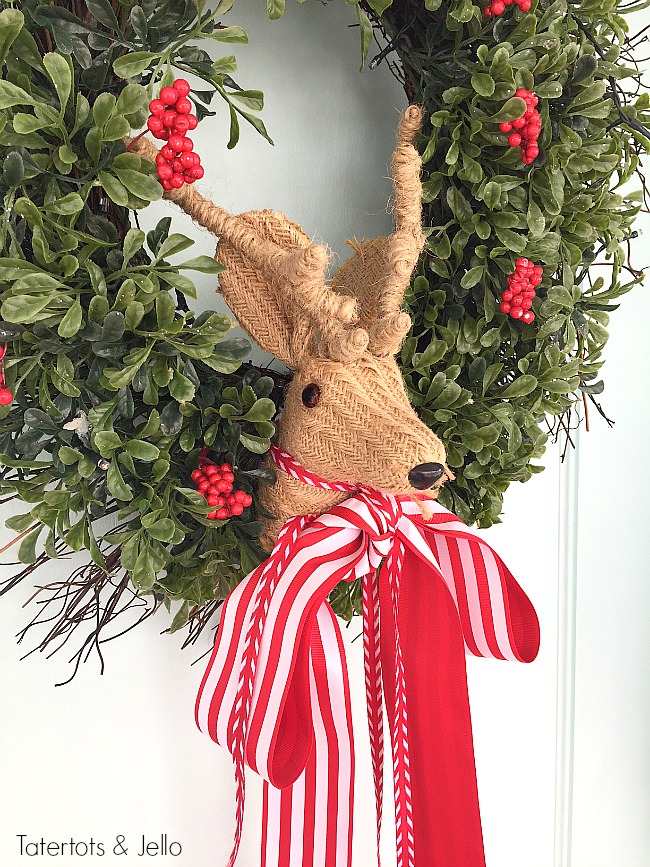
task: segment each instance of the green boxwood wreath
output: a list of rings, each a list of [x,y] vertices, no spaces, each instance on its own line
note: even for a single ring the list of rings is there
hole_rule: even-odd
[[[0,411],[0,493],[27,504],[27,512],[9,520],[23,570],[1,586],[4,593],[68,549],[89,554],[71,578],[40,590],[41,611],[26,629],[50,619],[39,635],[40,647],[55,646],[81,625],[77,665],[93,646],[131,624],[180,599],[171,630],[188,625],[188,642],[197,637],[224,596],[260,559],[257,506],[224,523],[206,519],[207,507],[188,478],[203,445],[236,466],[236,486],[254,494],[254,484],[273,477],[259,466],[274,432],[272,420],[285,380],[247,362],[249,342],[228,337],[231,321],[218,312],[194,316],[192,271],[218,273],[219,265],[203,255],[172,267],[167,258],[191,246],[166,217],[146,236],[137,226],[137,212],[162,196],[153,166],[126,150],[122,138],[143,129],[149,100],[179,73],[190,78],[199,121],[210,114],[213,100],[226,100],[231,120],[229,147],[237,145],[242,121],[265,137],[262,92],[239,86],[230,45],[248,41],[242,28],[224,22],[233,0],[207,11],[202,0],[62,0],[58,3],[24,0],[0,10],[0,134],[2,217],[0,225],[0,339],[7,341],[6,380],[16,399]],[[647,148],[650,99],[641,92],[625,15],[642,7],[611,0],[534,0],[528,14],[509,4],[501,16],[487,18],[477,0],[371,0],[350,4],[359,19],[363,64],[390,63],[411,101],[426,106],[422,136],[427,243],[406,299],[414,324],[399,357],[410,395],[423,419],[445,443],[457,477],[440,499],[464,520],[487,526],[498,520],[508,484],[529,479],[554,427],[566,424],[566,411],[579,400],[596,404],[612,303],[641,280],[624,250],[643,196],[626,188]],[[498,311],[499,297],[520,254],[545,267],[531,325],[521,325]],[[539,157],[527,167],[497,125],[522,113],[517,87],[537,92],[543,124]],[[347,584],[332,595],[336,612],[348,619],[359,606],[358,587]],[[284,0],[268,0],[269,18],[282,16]],[[593,280],[588,267],[597,259],[608,266]],[[206,39],[215,43],[215,58],[205,50]]]

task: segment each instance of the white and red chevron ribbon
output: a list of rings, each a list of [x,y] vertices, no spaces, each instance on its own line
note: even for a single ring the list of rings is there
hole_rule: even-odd
[[[365,681],[377,815],[378,849],[382,809],[383,734],[383,693],[389,717],[393,757],[398,867],[484,867],[464,658],[465,650],[477,656],[532,661],[539,646],[539,626],[532,605],[499,558],[478,534],[433,500],[416,501],[318,478],[274,446],[272,456],[279,468],[308,485],[351,493],[344,502],[321,515],[294,517],[285,524],[271,556],[230,594],[223,607],[217,640],[197,698],[196,716],[199,729],[234,754],[237,789],[237,825],[230,867],[235,863],[243,824],[245,764],[264,778],[264,822],[262,840],[262,867],[351,867],[354,756],[348,678],[340,629],[326,598],[339,581],[362,578]]]

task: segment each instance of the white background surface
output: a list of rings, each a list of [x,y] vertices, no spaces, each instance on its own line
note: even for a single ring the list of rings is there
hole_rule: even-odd
[[[535,603],[543,629],[539,660],[529,665],[469,659],[471,700],[488,867],[648,867],[650,863],[649,684],[647,488],[650,482],[646,429],[648,422],[645,352],[650,309],[646,290],[638,288],[613,317],[604,402],[617,424],[612,432],[595,417],[591,434],[582,437],[579,471],[578,600],[576,674],[575,786],[572,859],[555,860],[556,670],[560,472],[557,450],[549,449],[546,473],[508,491],[502,525],[486,532]],[[30,611],[20,608],[29,593],[18,590],[0,602],[0,741],[2,776],[0,791],[0,865],[18,867],[31,863],[133,865],[150,859],[133,857],[143,834],[152,841],[164,833],[184,846],[181,857],[156,857],[160,866],[221,867],[228,857],[234,820],[233,780],[230,757],[194,730],[193,705],[204,664],[189,665],[210,643],[180,654],[178,639],[158,635],[167,623],[160,616],[105,649],[107,673],[99,678],[95,662],[85,666],[71,685],[57,689],[54,683],[68,676],[63,654],[49,662],[37,655],[24,661],[12,637],[26,622]],[[261,4],[240,0],[232,20],[249,30],[250,46],[236,46],[242,87],[263,87],[267,98],[264,120],[277,145],[274,149],[245,127],[237,149],[228,153],[226,113],[201,125],[195,138],[207,172],[201,190],[232,211],[266,207],[285,211],[312,235],[327,242],[342,259],[348,255],[345,238],[379,235],[390,228],[388,165],[403,93],[384,67],[358,75],[358,34],[351,9],[344,4],[289,4],[283,21],[268,23]],[[359,756],[354,867],[373,865],[373,798],[365,728],[361,642],[350,643],[361,628],[355,623],[347,632]],[[107,854],[102,858],[20,858],[16,834],[33,839],[103,841]],[[259,865],[259,785],[249,779],[246,831],[239,866]],[[213,253],[213,241],[180,214],[174,226],[199,240],[196,252]],[[199,274],[200,307],[216,306],[212,280]],[[395,864],[389,821],[384,832],[384,865]],[[130,857],[110,855],[117,834],[126,835]],[[70,562],[47,567],[47,579],[68,574]],[[643,242],[636,243],[636,267],[648,264]],[[145,214],[146,229],[167,206],[160,205]]]

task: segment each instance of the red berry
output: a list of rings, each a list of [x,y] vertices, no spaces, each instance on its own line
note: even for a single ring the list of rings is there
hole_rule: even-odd
[[[224,472],[223,474],[223,478],[227,481],[231,483],[234,481],[234,474],[231,472]]]
[[[512,300],[513,296],[513,292],[510,290],[505,290],[502,294],[502,300],[506,302],[510,302]]]
[[[171,135],[168,142],[169,146],[174,152],[174,154],[182,153],[183,148],[183,143],[185,139],[183,137],[176,135]]]
[[[234,493],[234,501],[242,503],[244,502],[246,495],[244,491],[243,490],[239,490]]]
[[[168,163],[159,165],[157,171],[159,178],[167,180],[171,179],[174,173],[172,168]]]
[[[159,99],[153,99],[149,104],[149,110],[152,115],[161,115],[165,109],[164,103]]]
[[[506,121],[499,124],[500,131],[503,133],[507,133],[511,132],[512,128],[512,123],[508,121]]]
[[[193,471],[192,470],[191,476],[192,480],[196,482],[200,482],[203,478],[203,474],[201,470],[197,469]]]
[[[491,4],[494,15],[501,15],[505,10],[505,5],[503,0],[493,0],[495,1]]]
[[[208,481],[204,479],[204,480],[200,481],[198,485],[198,491],[201,493],[207,494],[210,485]]]
[[[193,184],[195,183],[197,179],[189,174],[188,171],[190,170],[185,170],[187,171],[183,172],[183,176],[185,183],[189,184]]]
[[[531,309],[532,305],[532,299],[528,298],[523,298],[520,304],[520,305],[524,311],[529,310]]]
[[[192,103],[185,96],[181,96],[176,102],[175,108],[178,113],[184,115],[191,113],[192,109]]]
[[[177,115],[175,111],[171,110],[166,110],[161,117],[163,123],[166,127],[170,128],[174,126]]]
[[[219,498],[218,496],[213,494],[209,494],[207,497],[207,502],[209,506],[218,506],[219,504]]]
[[[172,168],[175,173],[183,173],[185,167],[184,166],[179,158],[175,158],[172,163]]]
[[[168,130],[164,128],[159,131],[153,132],[152,133],[156,139],[166,140],[168,138],[169,134]]]
[[[182,175],[174,173],[169,180],[169,182],[173,188],[178,189],[182,187],[184,183],[184,179],[183,179]]]
[[[522,0],[522,1],[519,5],[520,10],[526,12],[528,12],[531,8],[531,4],[530,0]]]
[[[186,97],[190,91],[190,86],[188,82],[184,79],[176,79],[173,84],[173,87],[177,94],[178,94],[182,97]]]
[[[219,475],[219,469],[216,465],[212,464],[207,467],[207,468],[205,472],[209,476]]]
[[[167,164],[168,160],[162,155],[162,152],[159,152],[156,156],[155,161],[158,166],[165,164]]]
[[[508,143],[510,147],[516,147],[520,145],[522,140],[521,135],[514,132],[509,135],[508,139]]]
[[[524,118],[522,117],[515,119],[512,123],[512,125],[515,130],[519,130],[526,126],[526,122]]]
[[[543,277],[543,267],[541,266],[534,266],[534,272],[535,276],[542,277]]]
[[[229,512],[226,508],[222,507],[217,511],[216,516],[219,520],[224,520],[228,518],[229,516]]]
[[[197,153],[193,153],[192,156],[193,156],[194,164],[195,165],[200,165],[201,159],[200,161],[200,157]]]
[[[227,505],[231,505],[237,501],[234,493],[230,493],[226,498]]]
[[[193,151],[194,145],[191,139],[187,137],[183,137],[182,140],[181,149],[185,152],[189,152]]]
[[[179,95],[177,91],[172,87],[167,86],[162,88],[160,93],[159,98],[162,103],[166,105],[171,105],[175,104],[177,100]]]
[[[512,307],[510,314],[512,318],[517,319],[521,319],[524,314],[524,310],[520,307]]]
[[[512,306],[515,307],[521,306],[521,302],[523,299],[523,295],[521,294],[516,294],[512,299]]]
[[[216,487],[219,492],[228,493],[232,490],[230,483],[223,479],[216,483]]]
[[[511,309],[511,304],[505,301],[502,301],[499,306],[500,311],[504,313],[510,313]]]
[[[523,322],[528,324],[532,323],[535,319],[535,314],[530,310],[526,310],[521,317]]]
[[[212,511],[207,514],[207,518],[209,519],[213,519],[217,517],[217,511]]]
[[[183,168],[188,168],[194,166],[194,155],[190,153],[183,153],[178,161],[180,162]]]
[[[231,507],[231,515],[238,516],[242,514],[244,510],[243,504],[239,503],[234,503]]]
[[[527,149],[527,154],[528,156],[533,158],[534,160],[539,154],[539,150],[538,146],[533,144],[534,145],[530,145]]]
[[[493,13],[492,9],[490,5],[489,5],[484,8],[484,12],[485,16],[489,18],[493,17]]]
[[[168,191],[172,189],[172,186],[169,180],[164,179],[160,179],[160,182],[162,186],[165,191]]]
[[[515,265],[518,268],[524,268],[528,266],[529,262],[530,261],[525,258],[521,257],[516,260]]]
[[[7,406],[11,404],[14,398],[13,393],[8,389],[0,386],[0,405]]]
[[[204,175],[204,168],[200,165],[195,165],[189,170],[193,177],[197,179],[201,179]]]
[[[246,494],[244,500],[242,501],[245,508],[249,507],[252,503],[252,498],[250,495]]]
[[[179,134],[183,135],[188,131],[189,127],[189,123],[186,116],[180,115],[175,118],[174,124],[174,131]]]
[[[152,132],[160,132],[163,127],[163,123],[159,117],[150,116],[147,121],[147,125],[148,129]]]
[[[160,154],[167,160],[174,159],[175,153],[169,145],[166,145],[161,148]]]
[[[232,465],[228,463],[223,463],[219,468],[222,473],[228,472],[232,472]]]
[[[191,114],[186,115],[186,116],[189,123],[189,129],[192,130],[196,128],[198,123],[198,120],[196,116],[192,114]]]

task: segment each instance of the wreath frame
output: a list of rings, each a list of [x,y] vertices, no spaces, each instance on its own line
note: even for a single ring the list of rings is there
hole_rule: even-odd
[[[263,556],[255,541],[261,532],[259,504],[241,518],[215,523],[188,480],[203,445],[235,464],[238,486],[254,495],[255,484],[273,480],[260,463],[274,433],[273,420],[287,377],[246,362],[248,342],[226,337],[231,323],[221,314],[190,314],[194,286],[183,269],[217,274],[220,266],[205,256],[173,266],[167,258],[191,245],[165,218],[147,236],[137,228],[137,211],[162,195],[152,165],[127,151],[123,138],[143,128],[149,99],[179,71],[199,83],[192,92],[199,121],[212,114],[212,99],[225,99],[231,119],[229,147],[237,145],[242,120],[270,140],[260,116],[263,94],[237,85],[235,57],[211,58],[204,41],[238,44],[248,39],[241,27],[221,23],[233,3],[223,0],[210,12],[202,1],[64,0],[47,4],[29,0],[2,8],[0,134],[3,256],[0,260],[0,338],[7,342],[6,382],[16,395],[12,406],[0,408],[0,494],[29,504],[27,513],[8,519],[23,570],[0,586],[0,595],[32,578],[34,571],[67,550],[87,552],[91,559],[68,578],[39,590],[40,610],[20,636],[54,618],[37,647],[51,649],[78,633],[84,637],[73,655],[75,667],[112,634],[180,601],[169,630],[187,629],[186,643],[194,643],[227,593]],[[646,189],[617,193],[639,170],[642,153],[650,147],[650,97],[642,91],[634,54],[644,37],[629,37],[626,15],[649,4],[622,7],[620,0],[534,0],[528,13],[508,7],[495,21],[471,0],[371,0],[351,3],[360,29],[363,69],[374,37],[379,47],[367,66],[390,63],[411,101],[425,105],[427,120],[421,134],[428,243],[405,299],[414,324],[399,357],[408,390],[422,418],[444,442],[457,477],[440,499],[463,520],[487,526],[497,521],[510,482],[528,480],[550,436],[571,442],[571,414],[577,404],[606,416],[598,401],[608,319],[619,297],[641,282],[626,249]],[[531,167],[521,166],[497,126],[518,110],[515,88],[533,88],[540,98],[543,127],[540,156]],[[534,325],[523,326],[498,312],[498,295],[520,254],[545,266]],[[359,587],[339,587],[331,598],[336,612],[348,620],[360,607]],[[603,253],[610,277],[593,280],[589,269]],[[283,0],[268,0],[269,18],[283,15]],[[120,524],[109,533],[97,529],[114,512]]]

